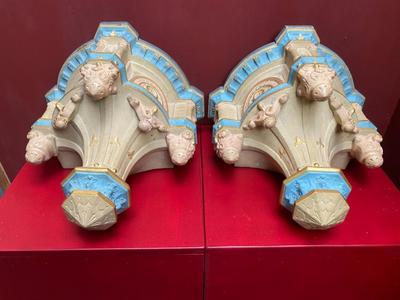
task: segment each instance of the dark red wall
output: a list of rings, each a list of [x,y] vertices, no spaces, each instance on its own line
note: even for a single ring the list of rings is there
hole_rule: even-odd
[[[181,0],[137,1],[133,0],[119,1],[89,0],[76,1],[66,0],[27,1],[1,0],[0,7],[1,46],[0,50],[2,77],[0,83],[1,96],[0,107],[1,114],[0,125],[0,160],[12,178],[24,161],[25,136],[32,122],[41,115],[45,107],[44,95],[56,82],[58,71],[69,54],[82,43],[92,38],[100,21],[124,20],[130,22],[138,31],[142,38],[160,47],[172,56],[181,66],[191,83],[207,94],[223,83],[231,69],[247,54],[256,48],[272,41],[284,25],[314,25],[323,43],[338,53],[348,65],[354,77],[357,89],[367,97],[366,112],[383,134],[399,98],[400,76],[400,16],[400,0],[357,1],[353,0],[315,1],[303,1],[231,0],[227,1],[207,0],[197,1]]]

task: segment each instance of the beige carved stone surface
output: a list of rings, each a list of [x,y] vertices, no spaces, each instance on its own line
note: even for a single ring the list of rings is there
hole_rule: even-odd
[[[128,95],[127,99],[129,103],[136,113],[139,120],[138,126],[141,131],[145,132],[149,132],[153,129],[156,129],[162,132],[167,131],[167,128],[160,119],[157,118],[155,114],[158,109],[154,106],[150,107],[142,104],[140,100],[136,98],[134,98],[130,95]]]
[[[309,100],[320,101],[324,101],[328,99],[332,95],[333,89],[333,80],[336,75],[334,70],[324,64],[312,63],[314,64],[306,64],[301,67],[298,71],[297,75],[298,79],[298,83],[296,92],[298,97],[303,97]]]
[[[193,139],[193,134],[190,130],[186,130],[178,134],[172,133],[168,133],[166,136],[166,141],[171,159],[174,164],[180,166],[186,164],[190,158],[192,158],[194,153],[195,147]]]
[[[53,117],[53,124],[54,128],[58,129],[62,129],[66,128],[75,115],[79,107],[79,103],[80,103],[82,99],[84,94],[83,94],[82,90],[78,90],[77,93],[73,94],[70,98],[66,103],[65,105],[61,104],[56,105],[56,108],[54,112],[57,114]]]
[[[346,200],[352,188],[339,169],[345,168],[352,157],[369,167],[377,167],[381,165],[383,152],[379,143],[383,140],[375,128],[362,111],[365,98],[355,89],[351,74],[342,59],[330,49],[320,44],[318,35],[312,26],[286,26],[274,42],[256,50],[243,59],[231,72],[224,85],[212,92],[209,97],[209,117],[214,119],[213,136],[216,154],[227,163],[240,167],[262,168],[283,173],[287,178],[283,183],[280,203],[292,213],[295,221],[307,229],[326,229],[340,223],[346,217],[347,207]]]
[[[84,44],[68,57],[61,70],[56,86],[46,94],[48,105],[41,118],[34,123],[28,136],[29,140],[26,150],[26,161],[33,163],[41,163],[56,155],[63,167],[74,169],[61,185],[66,196],[63,208],[69,220],[86,229],[103,230],[113,225],[117,220],[116,216],[130,207],[130,187],[124,182],[131,173],[142,172],[158,168],[169,168],[186,164],[194,154],[196,137],[196,120],[204,116],[203,94],[190,84],[177,64],[160,49],[140,39],[137,33],[129,24],[122,22],[108,22],[100,24],[94,39]]]
[[[349,210],[349,205],[339,192],[333,191],[315,190],[297,201],[294,208],[293,215],[293,220],[294,220],[303,227],[307,229],[327,229],[335,226],[343,222]]]
[[[62,205],[67,218],[72,222],[83,228],[91,230],[103,230],[109,228],[117,222],[117,216],[115,206],[112,201],[103,196],[101,193],[89,191],[74,191],[64,202]]]
[[[29,140],[28,144],[27,144],[25,157],[27,161],[33,164],[39,164],[43,162],[48,160],[57,154],[57,150],[55,142],[55,137],[51,134],[46,134],[41,132],[37,130],[32,130],[28,133],[27,137]]]
[[[380,144],[383,140],[380,134],[375,133],[371,133],[366,135],[357,134],[354,138],[351,151],[351,155],[355,158],[361,163],[365,165],[370,168],[380,167],[383,163],[383,150]]]
[[[105,98],[112,94],[114,94],[117,92],[117,88],[115,84],[114,84],[119,74],[119,70],[113,63],[109,62],[103,62],[97,61],[87,63],[80,68],[82,76],[85,92],[89,95],[95,100],[100,100]]]
[[[243,140],[243,134],[240,133],[236,134],[228,130],[220,130],[216,136],[216,152],[219,157],[223,159],[226,163],[231,164],[236,163],[239,159],[240,153],[242,148]]]
[[[258,103],[257,107],[259,111],[255,116],[251,118],[247,124],[242,127],[245,129],[252,129],[258,127],[271,128],[275,126],[277,121],[278,115],[281,109],[282,105],[286,103],[288,99],[288,94],[283,94],[278,98],[273,100],[272,104],[266,106],[262,103]]]

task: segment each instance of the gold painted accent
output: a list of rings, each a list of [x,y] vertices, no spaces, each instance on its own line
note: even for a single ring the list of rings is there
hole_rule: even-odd
[[[299,137],[297,136],[296,135],[295,141],[295,145],[296,147],[300,145],[305,144],[305,141]]]
[[[297,31],[310,32],[317,36],[318,42],[319,40],[319,38],[316,32],[312,29],[302,27],[298,26],[300,27],[291,27],[290,29],[286,28],[285,27],[284,32],[289,33],[287,32]],[[277,39],[273,45],[278,44],[280,43],[283,37],[283,35],[281,35],[280,34],[279,39]]]
[[[96,136],[94,135],[92,135],[90,142],[90,146],[92,146],[98,143],[98,140]]]
[[[115,137],[112,137],[110,143],[112,145],[117,145],[119,148],[120,144],[119,139],[116,135]]]

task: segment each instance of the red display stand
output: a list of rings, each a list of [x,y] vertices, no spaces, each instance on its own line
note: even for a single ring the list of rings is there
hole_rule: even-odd
[[[66,219],[60,206],[64,198],[60,183],[68,174],[70,170],[63,170],[55,159],[39,166],[25,165],[0,202],[0,299],[97,299],[203,299],[203,287],[204,246],[201,165],[200,150],[185,168],[157,170],[132,176],[127,180],[131,187],[131,208],[119,216],[118,224],[106,232],[87,232],[70,223]]]
[[[64,216],[60,206],[64,198],[60,184],[70,171],[61,168],[55,159],[40,166],[25,165],[0,202],[0,300],[20,299],[204,299],[210,300],[219,299],[400,299],[400,193],[381,169],[369,170],[353,162],[344,173],[354,188],[348,200],[351,208],[345,223],[327,231],[306,231],[290,219],[290,213],[280,206],[278,200],[283,176],[262,170],[230,167],[216,157],[211,142],[211,126],[200,126],[199,141],[194,159],[186,167],[153,171],[135,175],[128,179],[131,189],[131,208],[119,216],[118,224],[106,232],[87,232],[68,222]]]
[[[292,221],[290,213],[279,205],[279,194],[284,176],[261,170],[229,166],[216,157],[211,142],[211,128],[204,128],[202,135],[204,196],[206,239],[206,281],[205,296],[207,300],[240,299],[400,299],[400,193],[381,169],[370,170],[356,163],[351,163],[345,173],[353,188],[348,200],[351,208],[345,222],[337,227],[326,231],[307,231]]]

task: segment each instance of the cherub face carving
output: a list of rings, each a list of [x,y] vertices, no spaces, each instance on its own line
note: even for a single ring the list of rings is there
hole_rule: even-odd
[[[80,72],[83,77],[85,92],[91,96],[95,100],[100,100],[107,97],[111,94],[116,93],[117,89],[114,83],[118,76],[119,72],[118,68],[114,64],[110,62],[89,62],[81,67]]]
[[[328,99],[332,94],[333,90],[333,79],[335,78],[336,74],[334,70],[323,64],[316,64],[306,64],[301,67],[298,71],[297,75],[298,81],[297,91],[297,96],[303,97],[310,100],[320,101],[324,101]]]

